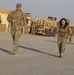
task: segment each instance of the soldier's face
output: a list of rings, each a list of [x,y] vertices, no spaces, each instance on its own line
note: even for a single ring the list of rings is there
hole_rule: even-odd
[[[65,23],[65,20],[62,20],[62,25],[65,25],[66,21]]]
[[[16,7],[17,12],[18,11],[21,11],[21,7]]]

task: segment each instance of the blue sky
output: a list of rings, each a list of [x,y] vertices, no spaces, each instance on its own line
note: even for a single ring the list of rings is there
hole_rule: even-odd
[[[0,8],[2,9],[15,10],[16,3],[22,3],[23,7],[22,8],[23,11],[31,13],[33,16],[34,17],[35,16],[39,18],[44,17],[48,18],[46,17],[50,16],[54,16],[57,17],[58,21],[59,20],[64,17],[67,18],[69,18],[72,24],[73,23],[74,25],[74,0],[0,0]]]

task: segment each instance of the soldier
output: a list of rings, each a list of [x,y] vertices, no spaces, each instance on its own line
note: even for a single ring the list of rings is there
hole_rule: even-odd
[[[64,55],[65,48],[67,40],[66,35],[67,37],[69,26],[69,25],[66,20],[65,18],[62,18],[59,23],[57,33],[58,31],[58,40],[57,40],[59,51],[60,57],[63,57]]]
[[[26,13],[22,12],[21,7],[22,9],[22,4],[18,3],[17,5],[16,3],[16,10],[12,11],[8,16],[7,19],[10,24],[11,22],[11,33],[13,41],[13,55],[15,55],[17,53],[18,49],[18,41],[21,35],[21,30],[22,32],[23,24],[24,26],[26,21],[25,14]]]
[[[69,30],[69,39],[70,45],[72,43],[73,31],[73,27],[70,27]]]
[[[2,23],[1,14],[0,16],[0,25]]]
[[[32,20],[32,29],[31,34],[36,35],[36,32],[37,20],[38,19],[34,18]]]

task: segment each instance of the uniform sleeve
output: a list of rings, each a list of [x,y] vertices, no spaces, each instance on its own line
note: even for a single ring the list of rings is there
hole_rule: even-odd
[[[9,22],[13,21],[12,20],[12,13],[11,11],[9,15],[8,13],[7,20]]]
[[[24,25],[28,24],[27,23],[27,19],[25,13],[23,13],[24,21]]]
[[[65,30],[66,31],[68,32],[69,30],[69,25],[68,25]]]
[[[65,30],[67,33],[68,35],[69,33],[69,25],[68,25]]]
[[[62,31],[68,33],[69,29],[69,25],[66,25],[68,26],[65,28],[66,29]]]

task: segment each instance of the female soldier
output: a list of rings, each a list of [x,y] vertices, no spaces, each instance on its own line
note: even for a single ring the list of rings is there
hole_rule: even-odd
[[[64,55],[65,48],[67,40],[67,36],[69,28],[69,25],[66,19],[64,18],[62,18],[59,23],[57,31],[58,33],[58,40],[57,40],[59,51],[60,57],[63,57]]]

